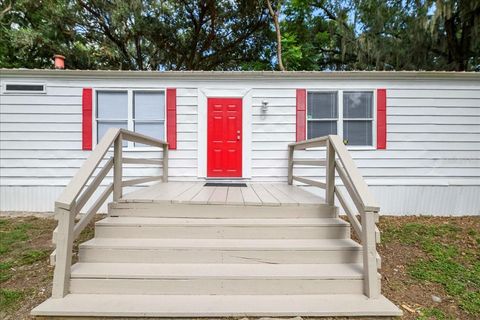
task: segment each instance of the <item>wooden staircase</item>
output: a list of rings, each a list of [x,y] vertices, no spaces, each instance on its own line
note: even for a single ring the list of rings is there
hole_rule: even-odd
[[[108,217],[96,223],[94,238],[80,245],[78,262],[72,266],[60,263],[63,255],[70,253],[72,248],[61,244],[72,236],[62,231],[62,214],[59,218],[59,228],[57,236],[56,269],[53,296],[32,311],[32,315],[56,317],[76,316],[89,317],[231,317],[254,316],[398,316],[402,312],[383,296],[368,297],[369,293],[380,292],[380,280],[375,261],[374,279],[367,277],[364,246],[350,239],[350,224],[338,217],[338,208],[328,204],[298,203],[294,205],[246,205],[178,203],[173,199],[169,201],[145,201],[145,199],[120,198],[109,205]],[[69,220],[67,230],[74,234],[75,226]]]

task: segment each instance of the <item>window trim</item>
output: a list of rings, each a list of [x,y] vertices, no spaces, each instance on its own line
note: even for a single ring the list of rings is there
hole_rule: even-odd
[[[97,96],[98,92],[127,92],[127,127],[129,131],[134,131],[134,121],[133,117],[134,99],[134,92],[155,92],[164,93],[164,113],[165,117],[164,122],[164,141],[166,141],[167,133],[167,124],[166,87],[152,88],[146,88],[142,87],[134,88],[117,87],[113,88],[109,87],[103,88],[93,88],[92,108],[93,116],[94,116],[92,120],[94,123],[92,127],[92,134],[94,138],[93,147],[98,143],[98,132],[97,127],[99,118],[97,118]],[[157,147],[147,146],[135,146],[135,142],[127,141],[127,146],[123,148],[126,151],[148,151],[157,150]]]
[[[377,112],[376,108],[377,102],[377,90],[370,88],[334,89],[318,88],[314,88],[310,89],[307,89],[307,96],[305,118],[306,116],[306,124],[305,128],[306,132],[306,136],[308,139],[308,121],[312,119],[308,119],[308,94],[317,92],[324,93],[328,93],[337,92],[337,105],[338,109],[337,126],[337,133],[343,140],[343,121],[351,118],[344,119],[343,114],[343,96],[344,92],[371,92],[373,96],[372,103],[372,145],[346,145],[347,149],[352,150],[375,150],[377,143]],[[331,120],[331,119],[313,119],[315,120]],[[367,120],[367,118],[362,118],[361,120]]]
[[[7,81],[3,82],[1,87],[2,89],[2,93],[5,94],[20,94],[27,95],[42,94],[46,94],[46,88],[47,86],[45,82],[18,81]],[[40,91],[30,90],[7,90],[7,85],[41,85],[44,89]]]

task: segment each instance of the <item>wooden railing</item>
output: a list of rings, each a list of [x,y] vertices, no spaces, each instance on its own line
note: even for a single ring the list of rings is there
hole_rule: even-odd
[[[88,224],[112,192],[113,200],[117,202],[122,196],[122,187],[159,180],[168,181],[168,143],[147,136],[122,129],[111,128],[106,133],[65,189],[55,203],[55,214],[58,224],[54,237],[56,249],[53,255],[55,266],[52,293],[52,298],[63,298],[69,291],[70,272],[72,260],[72,250],[74,241]],[[122,158],[123,140],[163,148],[163,159],[144,159]],[[157,164],[163,166],[163,175],[126,180],[122,179],[123,163],[144,164]],[[113,183],[109,184],[84,215],[75,224],[75,218],[90,199],[112,168],[113,168]],[[89,181],[109,150],[113,145],[113,157],[109,158],[87,187]]]
[[[328,205],[334,206],[335,195],[344,210],[363,248],[364,294],[370,298],[377,298],[380,294],[380,286],[377,272],[380,262],[376,249],[376,244],[379,240],[379,232],[375,225],[378,220],[379,207],[375,201],[341,138],[335,135],[327,136],[289,144],[288,183],[291,184],[295,181],[309,185],[318,187],[326,190],[326,201]],[[318,181],[303,177],[295,176],[293,171],[294,165],[309,165],[326,167],[326,177],[325,182]],[[298,160],[294,158],[294,150],[303,150],[314,147],[326,147],[326,158],[314,160]],[[356,210],[354,211],[346,200],[348,200],[336,184],[335,178],[337,172]],[[361,219],[356,218],[358,213]]]

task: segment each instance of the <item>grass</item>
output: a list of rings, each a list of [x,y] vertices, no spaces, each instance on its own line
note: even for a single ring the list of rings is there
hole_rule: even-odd
[[[3,256],[0,259],[0,283],[9,280],[18,268],[26,265],[30,265],[43,259],[48,257],[50,250],[49,248],[41,250],[30,249],[30,245],[28,242],[35,234],[38,228],[34,224],[27,222],[16,223],[13,219],[0,219],[0,254]],[[8,296],[9,292],[8,289],[5,294]],[[7,297],[4,301],[10,301]],[[2,291],[2,297],[4,294]]]
[[[52,232],[56,225],[56,221],[50,218],[41,218],[29,216],[12,218],[0,217],[0,319],[30,319],[29,314],[32,308],[44,301],[51,295],[53,269],[49,264],[49,256],[53,250],[52,240]],[[89,225],[81,234],[76,244],[90,239],[93,235],[93,225]],[[74,252],[79,249],[75,245]],[[78,258],[74,255],[73,262]]]
[[[15,246],[24,241],[28,239],[27,230],[31,228],[31,224],[27,223],[14,224],[7,219],[2,219],[0,222],[0,254],[3,255],[13,250]]]
[[[14,290],[2,289],[0,289],[0,310],[9,310],[19,302],[20,302],[24,295],[23,292]]]
[[[392,227],[383,231],[383,241],[387,243],[394,241],[410,246],[414,245],[420,248],[425,255],[407,264],[407,271],[410,276],[425,283],[433,283],[441,285],[447,294],[458,302],[458,306],[469,315],[480,317],[480,231],[470,228],[463,232],[464,228],[454,223],[430,224],[414,222]],[[423,309],[422,316],[417,319],[451,319],[437,308]]]
[[[433,319],[440,320],[452,320],[456,319],[452,316],[450,316],[446,315],[443,311],[437,308],[423,308],[420,310],[421,314],[417,319],[418,320],[429,320]]]
[[[47,287],[51,286],[51,269],[48,264],[48,257],[51,251],[51,233],[55,224],[55,220],[30,217],[20,218],[0,218],[0,319],[26,319],[32,303],[36,303],[46,298],[49,293]]]

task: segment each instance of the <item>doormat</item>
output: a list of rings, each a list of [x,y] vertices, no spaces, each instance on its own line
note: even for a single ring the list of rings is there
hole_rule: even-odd
[[[247,187],[246,183],[231,183],[213,182],[209,182],[204,184],[205,187]]]

